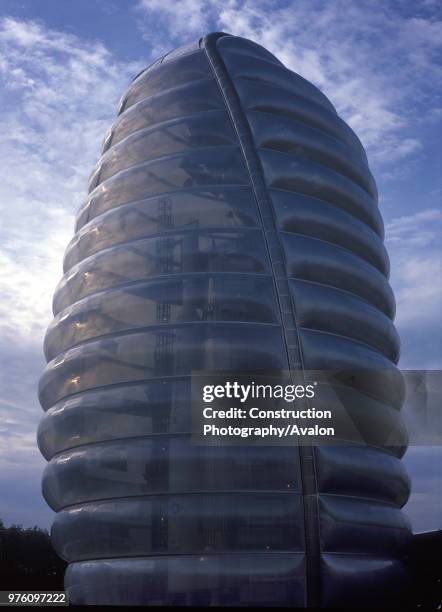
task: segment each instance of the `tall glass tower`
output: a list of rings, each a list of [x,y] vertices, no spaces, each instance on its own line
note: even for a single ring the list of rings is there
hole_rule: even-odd
[[[344,606],[392,597],[403,572],[400,552],[410,530],[401,510],[409,492],[409,481],[400,459],[407,441],[400,413],[403,394],[402,378],[395,368],[400,344],[393,325],[394,305],[375,184],[360,142],[319,89],[283,66],[273,55],[252,41],[216,32],[187,47],[169,53],[136,77],[122,99],[116,120],[105,138],[102,156],[90,178],[89,196],[77,215],[76,232],[66,251],[63,276],[54,296],[54,318],[44,342],[48,364],[40,383],[40,401],[46,412],[39,430],[39,445],[48,462],[43,481],[44,497],[57,512],[51,537],[57,552],[69,562],[65,583],[74,604]],[[192,371],[344,370],[352,367],[391,372],[393,384],[371,391],[353,384],[340,390],[350,413],[366,425],[366,443],[354,446],[193,446],[190,441],[190,375]]]

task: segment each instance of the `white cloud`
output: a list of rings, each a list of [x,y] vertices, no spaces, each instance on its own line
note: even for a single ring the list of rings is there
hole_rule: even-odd
[[[200,0],[182,0],[178,3],[166,3],[162,0],[141,0],[140,7],[148,11],[161,12],[160,16],[167,24],[169,30],[183,33],[199,31],[207,26],[207,20],[210,7],[210,3]],[[152,32],[156,29],[152,27]]]
[[[130,79],[140,67],[136,65],[126,65],[116,61],[101,43],[87,43],[71,35],[51,30],[36,22],[23,22],[8,18],[0,21],[0,78],[5,91],[5,104],[0,119],[2,138],[0,145],[3,177],[0,187],[3,228],[0,253],[0,291],[3,297],[0,309],[0,330],[13,340],[20,336],[39,343],[50,318],[51,298],[56,280],[61,274],[62,255],[72,233],[74,214],[86,193],[87,177],[99,154],[100,142],[115,112],[118,99]]]
[[[418,368],[426,367],[431,368],[442,367],[440,359],[440,329],[442,306],[442,253],[440,243],[440,237],[442,229],[442,211],[435,209],[427,209],[409,216],[405,216],[392,220],[386,227],[386,243],[390,256],[392,272],[391,281],[396,296],[397,308],[396,323],[401,334],[405,337],[409,331],[419,331],[422,354],[409,351],[406,366]],[[432,352],[438,353],[433,359]]]
[[[292,0],[279,6],[267,0],[190,0],[165,6],[158,0],[140,0],[138,8],[145,16],[141,29],[150,42],[164,47],[164,38],[170,44],[180,44],[200,36],[210,30],[221,30],[255,40],[270,50],[289,67],[317,85],[329,96],[341,115],[356,131],[367,148],[370,160],[376,165],[386,165],[419,153],[423,145],[414,130],[415,123],[421,119],[421,102],[438,107],[433,91],[442,80],[442,70],[434,54],[440,49],[442,23],[429,14],[425,17],[407,16],[390,2],[378,3],[374,11],[372,2],[340,0],[326,3],[316,0]],[[162,18],[162,28],[151,28],[152,21]]]
[[[61,263],[64,251],[73,233],[74,214],[86,194],[87,178],[99,155],[100,143],[115,113],[118,100],[131,78],[141,69],[141,65],[119,62],[101,43],[87,42],[69,34],[49,29],[40,23],[21,21],[8,18],[0,20],[0,85],[3,90],[2,112],[0,116],[2,175],[0,194],[2,226],[0,234],[0,347],[2,366],[0,373],[2,393],[0,408],[0,471],[6,479],[17,473],[37,483],[43,464],[35,442],[36,426],[41,414],[36,398],[38,379],[44,366],[42,351],[43,335],[52,317],[50,308],[54,289],[62,273]]]

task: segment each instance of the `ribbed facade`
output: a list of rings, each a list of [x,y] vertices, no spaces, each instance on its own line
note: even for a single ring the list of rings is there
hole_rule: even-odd
[[[56,551],[70,563],[65,580],[73,603],[103,604],[343,606],[391,595],[402,577],[401,550],[410,528],[400,509],[408,497],[409,481],[400,459],[407,441],[400,414],[403,392],[402,377],[394,372],[400,344],[393,325],[394,305],[375,184],[360,142],[320,90],[286,68],[265,49],[245,39],[213,33],[194,45],[170,54],[137,76],[123,97],[117,118],[105,139],[102,156],[91,176],[88,199],[78,214],[75,236],[66,250],[63,276],[54,296],[54,318],[45,338],[46,369],[40,383],[40,400],[46,413],[39,428],[39,445],[48,462],[43,481],[44,497],[57,513],[51,535]],[[338,394],[353,420],[367,430],[367,444],[355,447],[230,446],[203,447],[190,444],[190,375],[192,371],[344,370],[362,368],[391,372],[393,384],[371,388],[344,385]]]

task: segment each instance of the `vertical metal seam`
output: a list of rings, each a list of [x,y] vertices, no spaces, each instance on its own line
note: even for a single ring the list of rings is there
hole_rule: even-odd
[[[291,293],[286,270],[285,257],[275,220],[274,208],[268,193],[260,161],[256,151],[247,118],[241,106],[238,94],[221,57],[216,48],[216,41],[224,33],[213,33],[203,38],[203,45],[216,80],[223,96],[239,141],[240,146],[249,174],[261,222],[264,239],[273,273],[274,282],[281,320],[291,377],[294,371],[300,369],[304,374],[304,362],[294,299]],[[312,444],[298,447],[301,476],[301,485],[304,514],[304,523],[306,558],[307,607],[320,606],[320,555],[318,498],[314,450]]]

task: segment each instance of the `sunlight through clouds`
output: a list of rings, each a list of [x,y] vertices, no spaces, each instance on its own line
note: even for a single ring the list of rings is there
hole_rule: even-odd
[[[101,43],[88,43],[72,35],[48,29],[43,24],[6,18],[0,21],[0,79],[3,92],[3,105],[0,121],[2,136],[0,147],[3,173],[0,189],[2,225],[0,241],[0,351],[3,357],[1,375],[2,396],[1,400],[0,471],[21,474],[28,473],[33,465],[41,471],[43,464],[35,443],[35,431],[41,413],[36,396],[38,379],[44,366],[42,347],[44,333],[52,317],[51,304],[54,288],[62,274],[61,264],[64,251],[73,233],[74,215],[86,194],[87,178],[98,157],[101,141],[115,111],[119,97],[129,81],[140,69],[140,63],[119,63]]]
[[[73,232],[74,215],[86,193],[87,177],[98,157],[100,142],[115,110],[120,93],[140,66],[119,64],[101,44],[87,44],[70,35],[49,30],[36,23],[5,19],[0,22],[0,78],[6,94],[6,105],[0,118],[0,126],[3,136],[0,146],[4,175],[0,186],[3,226],[0,255],[0,288],[3,298],[0,314],[2,331],[12,340],[18,333],[41,345],[42,334],[50,319],[50,303],[56,280],[61,276],[62,255]]]

